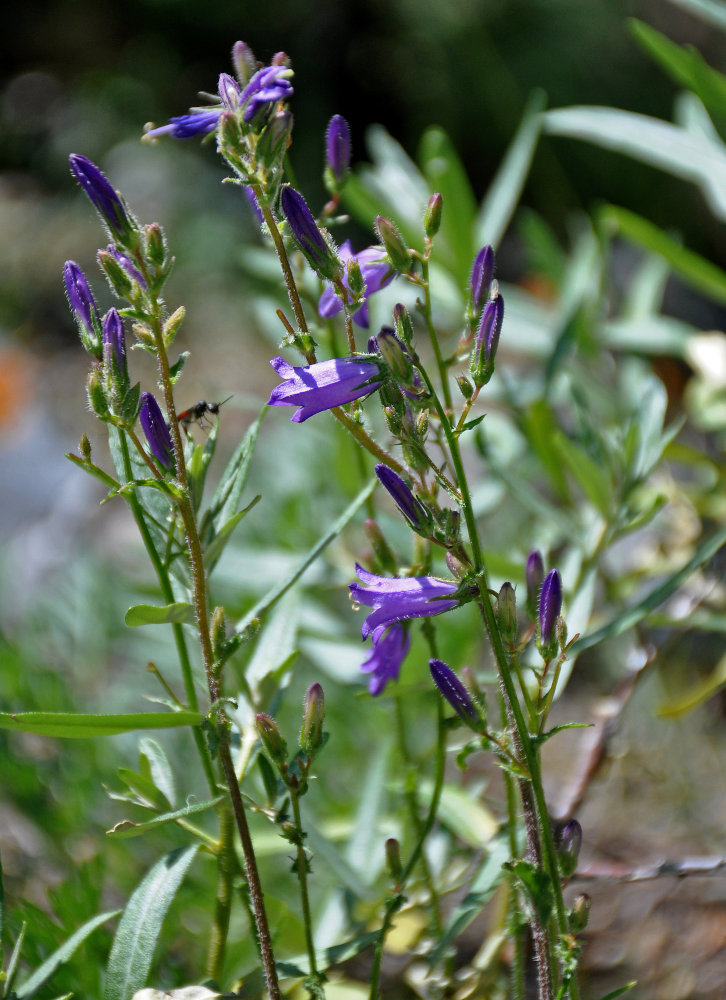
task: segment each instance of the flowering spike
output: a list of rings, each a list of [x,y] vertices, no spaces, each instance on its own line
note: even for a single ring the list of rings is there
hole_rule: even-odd
[[[348,586],[354,603],[369,606],[373,609],[364,622],[361,630],[363,639],[372,633],[374,641],[392,624],[410,619],[440,614],[457,607],[466,599],[456,582],[432,577],[386,578],[369,572],[356,563],[356,572],[363,584],[355,582]]]
[[[63,272],[64,281],[69,305],[76,321],[84,348],[95,357],[100,360],[102,356],[102,346],[100,330],[101,326],[97,306],[81,268],[73,261],[65,261]]]
[[[412,640],[406,629],[399,624],[394,624],[374,638],[373,647],[369,655],[361,665],[361,672],[372,674],[369,681],[369,693],[374,697],[380,695],[384,690],[389,681],[394,681],[398,679],[401,665],[407,654]]]
[[[475,730],[479,728],[480,720],[479,715],[466,689],[463,684],[447,664],[437,659],[431,659],[429,664],[431,676],[442,695],[465,723]]]
[[[141,405],[139,418],[151,451],[155,459],[167,470],[173,469],[175,464],[172,440],[167,426],[155,397],[150,392],[142,392],[140,399]]]
[[[556,638],[555,634],[557,621],[562,607],[562,586],[560,573],[554,568],[547,575],[543,583],[539,599],[538,618],[539,629],[538,634],[538,640],[544,655],[552,655],[553,642]]]
[[[78,154],[71,154],[69,158],[72,173],[91,201],[114,238],[123,245],[127,245],[136,229],[119,196],[100,169],[86,157]]]
[[[475,385],[479,388],[488,382],[494,370],[494,362],[500,336],[504,310],[503,298],[498,293],[495,298],[489,300],[483,311],[477,332],[470,365],[470,373]]]
[[[357,357],[347,357],[320,362],[307,366],[292,367],[283,357],[275,357],[270,363],[284,382],[274,387],[267,405],[290,405],[299,407],[290,420],[297,422],[302,422],[318,412],[340,406],[367,395],[379,388],[383,381],[379,364],[375,361]]]
[[[335,251],[326,241],[302,195],[289,185],[283,188],[281,199],[281,206],[295,241],[302,253],[319,276],[333,280],[340,276],[341,264]]]
[[[341,115],[337,114],[331,118],[326,131],[326,179],[330,190],[337,191],[342,186],[349,172],[351,152],[350,131],[348,124]]]
[[[396,504],[399,510],[414,531],[426,535],[430,534],[432,526],[432,518],[430,513],[427,509],[414,495],[410,487],[400,476],[387,466],[381,463],[376,465],[374,470],[378,478]]]
[[[484,303],[489,297],[494,271],[494,251],[490,245],[485,245],[478,253],[473,265],[470,280],[471,302],[474,310],[477,314]]]

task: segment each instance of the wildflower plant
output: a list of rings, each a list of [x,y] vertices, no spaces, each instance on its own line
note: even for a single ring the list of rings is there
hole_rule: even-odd
[[[90,408],[108,428],[113,473],[98,462],[86,437],[70,460],[127,503],[155,572],[163,604],[131,607],[126,623],[164,625],[172,630],[183,690],[161,675],[166,710],[125,715],[47,717],[50,731],[91,729],[94,735],[188,726],[207,788],[204,797],[175,808],[164,751],[145,745],[139,774],[127,775],[133,801],[154,814],[133,833],[177,824],[189,840],[160,860],[136,889],[121,916],[106,970],[105,1000],[129,1000],[146,986],[165,913],[197,854],[212,858],[216,872],[202,997],[236,988],[241,973],[229,958],[237,908],[247,918],[265,982],[244,989],[281,998],[284,980],[301,981],[309,996],[321,999],[335,963],[370,948],[370,997],[380,996],[383,956],[396,916],[417,893],[427,908],[427,997],[455,989],[454,944],[468,918],[449,904],[444,877],[426,852],[442,805],[448,739],[456,734],[461,768],[473,753],[484,753],[500,767],[506,802],[497,841],[485,846],[496,861],[485,890],[500,893],[507,913],[495,964],[518,1000],[534,980],[537,1000],[579,1000],[577,965],[590,901],[564,893],[576,869],[584,831],[574,816],[554,823],[544,790],[540,747],[566,726],[553,726],[549,716],[579,647],[567,624],[568,607],[589,590],[599,554],[647,516],[632,508],[632,492],[646,477],[665,445],[657,425],[650,457],[632,443],[618,488],[575,443],[557,436],[560,457],[603,519],[602,534],[589,552],[592,524],[582,528],[582,549],[562,572],[533,545],[549,546],[548,526],[535,524],[535,537],[509,561],[510,574],[489,566],[486,517],[476,494],[476,459],[506,482],[481,429],[488,407],[502,406],[508,316],[494,270],[497,233],[467,256],[452,248],[451,227],[461,224],[461,203],[446,175],[439,191],[424,183],[415,213],[387,205],[366,220],[372,245],[358,249],[339,237],[341,207],[370,204],[350,163],[351,136],[343,116],[334,115],[322,143],[328,203],[317,209],[289,180],[288,157],[292,141],[293,70],[283,52],[261,67],[242,41],[233,48],[234,75],[221,73],[214,102],[145,131],[147,141],[211,136],[232,180],[254,209],[262,237],[278,259],[287,305],[277,310],[281,343],[265,393],[270,408],[295,407],[291,422],[335,420],[346,430],[363,488],[293,571],[239,619],[212,598],[213,573],[235,530],[260,499],[244,495],[262,416],[253,423],[206,502],[204,487],[215,455],[220,403],[180,411],[176,395],[188,356],[173,352],[185,309],[164,299],[173,259],[160,225],[138,221],[102,170],[79,153],[70,157],[72,173],[106,229],[97,262],[118,304],[101,315],[89,281],[77,264],[67,261],[63,273],[68,301],[90,362],[86,389]],[[349,552],[350,631],[361,630],[360,670],[374,700],[359,701],[349,715],[378,712],[388,697],[396,701],[398,752],[408,771],[396,836],[380,836],[389,882],[363,919],[350,905],[338,939],[326,950],[316,944],[315,882],[318,872],[302,800],[314,794],[316,763],[337,734],[326,731],[326,698],[318,680],[306,689],[298,734],[285,730],[276,716],[285,692],[280,670],[260,686],[238,666],[241,654],[284,625],[284,596],[365,505],[369,551]],[[263,817],[290,846],[305,953],[292,956],[271,915],[254,836]],[[428,692],[436,736],[432,777],[418,782],[406,740],[407,683]],[[447,632],[468,614],[488,651],[472,667],[442,660]],[[438,328],[437,253],[443,269],[463,277],[454,337]],[[157,380],[152,387],[134,381],[134,347],[154,356]],[[376,333],[368,332],[384,292],[399,298]],[[557,462],[543,451],[542,461],[561,493],[568,491]],[[553,411],[544,403],[527,417],[556,432]],[[188,414],[202,414],[212,427],[201,444]],[[472,970],[472,989],[487,989],[486,974]],[[214,834],[197,824],[203,813],[217,818]],[[309,428],[288,427],[291,450]]]

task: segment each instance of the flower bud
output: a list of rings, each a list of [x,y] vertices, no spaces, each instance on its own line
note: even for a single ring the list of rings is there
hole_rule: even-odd
[[[545,576],[543,559],[539,551],[533,550],[529,555],[526,564],[525,574],[527,593],[527,611],[532,622],[536,619],[540,593]]]
[[[255,717],[255,725],[263,745],[274,762],[279,765],[286,764],[288,755],[287,746],[279,731],[277,724],[273,718],[264,713],[258,713]]]
[[[402,343],[396,336],[391,328],[383,327],[376,338],[377,348],[395,379],[401,383],[406,384],[412,381],[413,369],[409,355]]]
[[[389,875],[394,883],[398,886],[403,870],[400,851],[400,844],[396,838],[387,838],[385,845],[386,865]]]
[[[326,186],[331,192],[336,192],[341,188],[349,172],[351,152],[350,131],[347,121],[340,115],[336,114],[331,118],[326,131],[326,168],[325,172]]]
[[[516,597],[514,588],[510,582],[505,582],[502,586],[497,597],[496,608],[496,613],[502,636],[510,642],[516,640],[517,630]]]
[[[573,818],[557,828],[555,832],[555,845],[559,868],[563,879],[568,880],[575,872],[582,842],[582,828],[579,822]]]
[[[104,360],[111,377],[111,383],[123,392],[128,386],[128,374],[125,339],[125,334],[122,320],[117,310],[113,307],[105,315],[103,321],[103,332]]]
[[[164,238],[163,231],[157,222],[146,225],[144,231],[146,255],[151,263],[157,268],[163,268],[167,260],[167,249]]]
[[[106,276],[113,292],[120,298],[129,298],[132,292],[132,280],[121,265],[116,259],[114,255],[105,250],[98,250],[97,255],[98,263]]]
[[[575,899],[571,910],[569,916],[568,922],[571,933],[576,934],[580,933],[586,928],[589,918],[591,906],[591,897],[586,894],[580,894]]]
[[[413,326],[407,309],[403,304],[398,303],[394,306],[393,313],[396,335],[407,348],[410,348],[413,341]]]
[[[162,467],[167,470],[172,470],[175,465],[173,446],[169,430],[156,400],[150,392],[142,392],[140,399],[141,403],[139,418],[153,456]]]
[[[65,261],[63,274],[66,292],[70,308],[76,321],[83,346],[88,352],[98,359],[102,359],[102,348],[101,325],[96,304],[85,277],[80,267],[73,261]]]
[[[547,575],[543,583],[539,598],[538,617],[538,644],[543,657],[548,658],[555,654],[556,642],[556,624],[562,608],[562,586],[560,573],[554,568]]]
[[[226,624],[224,607],[216,606],[212,615],[210,625],[210,630],[213,652],[216,660],[220,660],[226,643]]]
[[[431,659],[429,664],[431,675],[440,692],[457,714],[468,726],[476,731],[480,726],[480,717],[465,687],[453,671],[443,661],[436,659]]]
[[[105,391],[100,371],[98,367],[94,367],[89,373],[87,379],[87,393],[90,407],[97,416],[102,420],[106,420],[109,415],[109,409]]]
[[[233,77],[226,73],[220,73],[218,80],[218,93],[222,104],[225,109],[229,111],[235,112],[239,109],[242,90],[239,84]]]
[[[433,520],[430,512],[414,495],[409,485],[389,467],[381,463],[375,466],[375,472],[379,480],[396,504],[399,510],[412,529],[418,533],[426,536],[430,534],[433,524]]]
[[[87,435],[84,433],[81,438],[79,444],[79,448],[82,458],[87,462],[91,460],[91,445]]]
[[[248,45],[241,41],[237,41],[234,45],[232,51],[232,61],[237,78],[242,87],[246,85],[258,69],[257,64],[254,54]]]
[[[258,160],[269,169],[273,167],[282,160],[290,144],[293,127],[293,114],[287,110],[283,110],[276,113],[261,134],[256,150]]]
[[[373,551],[378,568],[386,574],[394,576],[397,574],[398,568],[396,560],[394,555],[387,543],[380,527],[376,521],[372,519],[366,519],[364,523],[363,528],[365,534]]]
[[[409,273],[412,263],[411,254],[406,247],[400,234],[392,220],[382,216],[377,216],[374,225],[377,234],[385,249],[389,261],[394,270],[399,273],[404,274]]]
[[[475,313],[479,312],[483,304],[489,297],[494,271],[494,251],[490,245],[485,245],[478,253],[473,265],[470,280],[470,289],[472,306]]]
[[[441,193],[434,193],[430,198],[424,216],[424,230],[427,238],[432,239],[438,233],[441,222],[443,201]]]
[[[350,294],[351,302],[359,302],[365,294],[366,290],[366,284],[362,269],[358,258],[354,255],[349,258],[346,264],[346,281]]]
[[[334,248],[326,241],[302,195],[289,185],[282,189],[281,202],[282,210],[286,218],[295,242],[311,266],[320,277],[334,280],[340,276],[341,266]]]
[[[504,306],[502,298],[498,293],[495,298],[489,300],[484,308],[476,335],[470,365],[470,374],[478,389],[489,381],[494,371],[494,362],[499,340],[503,318]]]
[[[72,173],[87,195],[115,239],[123,245],[129,245],[136,231],[136,225],[129,215],[119,196],[100,169],[86,157],[72,153],[69,159]]]
[[[303,719],[300,737],[300,747],[305,754],[311,758],[321,749],[325,741],[323,730],[323,725],[325,713],[324,695],[322,687],[317,681],[311,685],[306,693],[303,703]]]
[[[467,401],[472,399],[474,392],[474,388],[468,378],[464,375],[458,375],[456,378],[457,385],[462,395]]]
[[[447,551],[445,557],[446,564],[453,576],[458,580],[463,580],[467,575],[471,568],[455,556],[449,551]]]

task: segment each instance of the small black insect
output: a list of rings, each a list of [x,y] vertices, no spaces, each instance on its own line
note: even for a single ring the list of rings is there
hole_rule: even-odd
[[[211,426],[211,422],[210,415],[218,415],[220,407],[233,397],[230,396],[220,402],[210,403],[202,400],[177,415],[177,419],[187,434],[191,424],[196,422],[201,429],[206,429]]]

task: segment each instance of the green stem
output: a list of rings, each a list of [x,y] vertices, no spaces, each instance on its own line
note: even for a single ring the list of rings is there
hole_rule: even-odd
[[[451,414],[453,409],[446,363],[442,355],[438,339],[438,335],[433,322],[429,278],[429,261],[426,254],[421,260],[422,270],[422,282],[424,290],[424,312],[427,329],[434,352],[444,399],[446,414]]]
[[[217,984],[221,982],[222,972],[230,918],[232,899],[232,881],[237,866],[234,850],[234,820],[228,805],[224,805],[220,811],[220,837],[221,841],[217,855],[217,890],[215,908],[215,915],[209,942],[206,971],[207,976]]]
[[[302,913],[305,938],[311,977],[317,981],[318,988],[321,989],[319,979],[313,935],[307,876],[308,872],[307,859],[303,841],[304,835],[301,819],[300,805],[297,790],[290,788],[290,796],[294,822],[297,834],[296,843],[296,873],[299,881]],[[311,996],[318,996],[321,994],[311,992]]]

